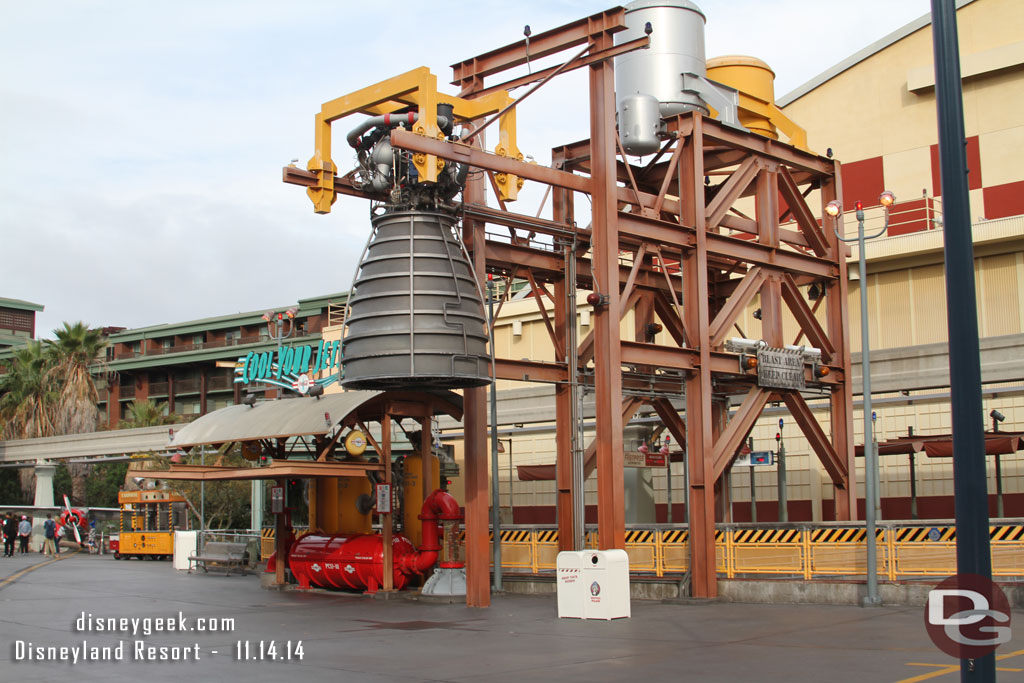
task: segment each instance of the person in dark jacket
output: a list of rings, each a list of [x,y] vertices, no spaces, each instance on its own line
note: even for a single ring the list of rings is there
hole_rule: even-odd
[[[12,513],[8,511],[3,521],[2,527],[2,531],[4,538],[4,557],[13,557],[16,537],[17,537],[17,521]]]

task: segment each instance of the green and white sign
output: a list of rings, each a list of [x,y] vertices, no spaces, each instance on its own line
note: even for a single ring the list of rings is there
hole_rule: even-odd
[[[338,380],[338,369],[340,365],[340,341],[321,341],[316,344],[308,344],[285,347],[275,350],[260,352],[251,352],[239,358],[236,366],[234,383],[246,385],[256,382],[273,385],[305,394],[316,384],[326,386]],[[331,371],[330,376],[318,380],[311,377],[324,371]]]

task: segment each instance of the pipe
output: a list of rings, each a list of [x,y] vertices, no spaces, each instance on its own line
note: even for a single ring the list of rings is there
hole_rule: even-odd
[[[404,123],[410,125],[419,119],[419,114],[415,112],[408,112],[404,114],[386,114],[367,118],[348,133],[347,140],[351,147],[358,148],[361,135],[371,129],[379,126],[394,127]],[[445,129],[451,124],[447,116],[440,115],[436,117],[438,128]]]
[[[419,517],[424,523],[422,528],[423,542],[415,555],[404,555],[400,561],[400,570],[404,573],[424,573],[436,563],[441,547],[439,540],[438,521],[457,521],[462,519],[460,507],[457,501],[447,492],[437,489],[423,503]]]

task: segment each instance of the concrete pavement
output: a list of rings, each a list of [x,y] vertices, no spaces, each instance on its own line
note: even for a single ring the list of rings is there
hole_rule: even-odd
[[[558,620],[554,596],[496,596],[489,610],[403,600],[375,600],[355,595],[260,590],[258,576],[178,573],[167,563],[78,554],[25,571],[40,558],[0,558],[0,604],[0,681],[72,681],[203,680],[375,682],[455,681],[464,683],[515,681],[765,681],[956,681],[955,661],[940,653],[926,637],[922,608],[861,609],[856,607],[719,603],[688,605],[633,601],[631,619],[608,622]],[[1001,674],[1008,680],[1024,676],[1024,640],[1017,636],[998,652],[1008,656],[999,665],[1018,672]],[[122,661],[38,661],[29,654],[52,660],[65,648],[66,656],[117,656],[119,644]]]

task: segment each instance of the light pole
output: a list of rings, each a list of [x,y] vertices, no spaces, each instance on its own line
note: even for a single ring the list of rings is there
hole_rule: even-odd
[[[268,333],[271,339],[276,340],[278,352],[277,361],[280,366],[282,360],[281,355],[283,340],[292,336],[295,327],[294,322],[295,316],[297,312],[295,308],[290,308],[283,312],[268,311],[262,315],[262,319],[267,322]],[[283,334],[282,330],[287,323],[287,332]]]
[[[294,321],[297,310],[293,307],[283,312],[268,311],[262,315],[262,319],[267,323],[268,335],[277,342],[277,362],[280,367],[282,363],[282,353],[283,341],[292,336],[295,330],[295,325]],[[254,479],[251,484],[251,528],[258,533],[262,528],[264,505],[264,481],[260,479]],[[262,458],[257,458],[254,464],[255,467],[261,467]],[[285,369],[281,368],[282,375]],[[286,326],[288,331],[283,331]]]
[[[1001,474],[1001,465],[1000,454],[996,452],[994,458],[997,498],[997,518],[1004,518],[1003,493]],[[993,409],[989,414],[992,420],[993,433],[998,433],[999,429],[999,423],[1005,420],[1005,416],[1000,411]]]
[[[498,439],[498,454],[508,452],[509,457],[508,461],[509,481],[510,511],[510,523],[514,524],[513,478],[514,474],[513,457],[513,439],[511,437],[504,439]],[[508,447],[507,451],[504,445],[507,441]],[[516,427],[520,428],[523,426],[517,423]]]
[[[489,324],[489,341],[492,379],[490,383],[491,472],[491,521],[493,536],[492,548],[493,566],[493,590],[498,591],[503,591],[503,582],[501,560],[500,519],[500,512],[499,508],[500,496],[498,473],[498,457],[499,443],[497,433],[497,419],[495,357],[495,343],[494,339],[495,325],[494,310],[495,288],[493,280],[493,274],[488,274],[487,288],[488,292]]]
[[[778,512],[779,522],[785,523],[788,522],[788,507],[787,484],[784,443],[782,437],[784,421],[781,417],[778,422],[778,431],[776,435],[777,445],[777,456],[778,460],[777,469],[777,478],[779,514]]]
[[[862,379],[865,473],[865,514],[867,557],[867,594],[863,602],[864,607],[878,606],[882,603],[878,594],[877,575],[877,565],[875,499],[875,489],[877,485],[877,456],[873,442],[870,373],[870,353],[865,250],[865,240],[877,238],[886,232],[889,224],[889,208],[895,201],[894,193],[884,190],[879,197],[879,202],[885,209],[885,223],[879,231],[869,236],[865,236],[863,203],[858,200],[855,205],[858,228],[859,289],[861,310],[862,362]],[[853,242],[855,238],[845,238],[840,234],[839,227],[842,205],[837,199],[826,204],[825,212],[835,220],[834,231],[837,238],[844,242]]]

